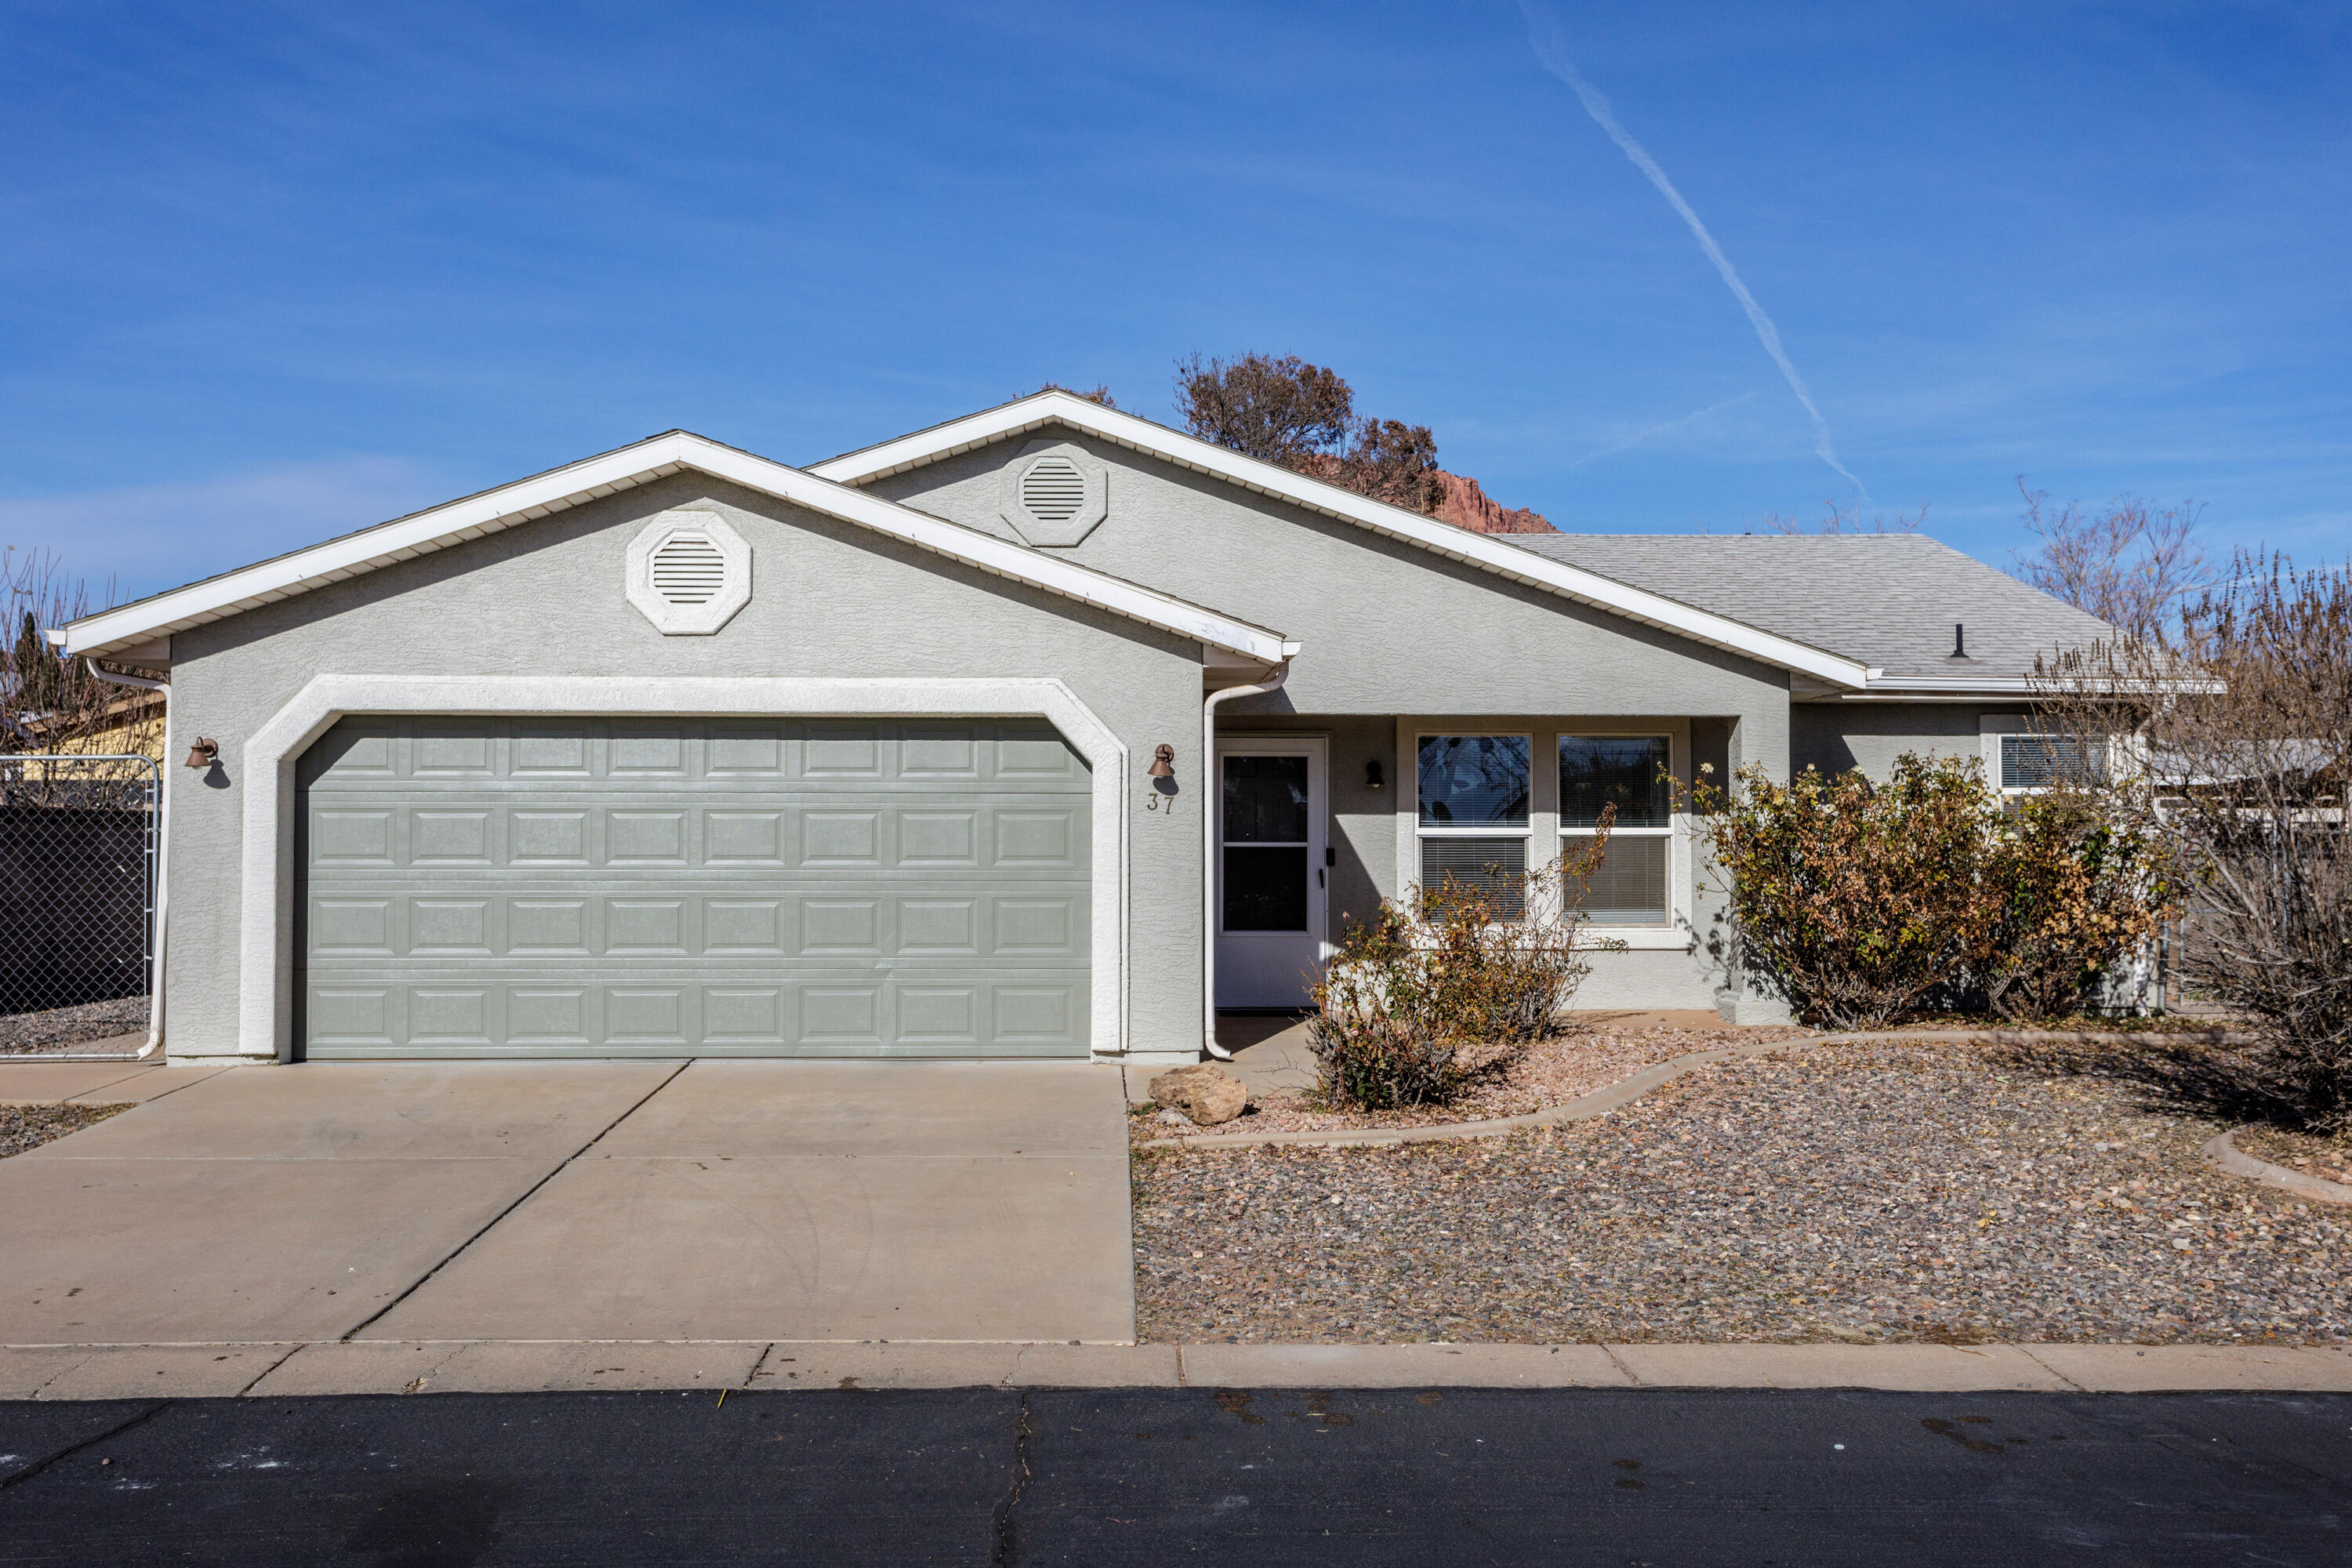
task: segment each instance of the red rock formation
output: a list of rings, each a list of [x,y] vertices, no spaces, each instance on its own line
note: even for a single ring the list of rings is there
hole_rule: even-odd
[[[1506,509],[1486,495],[1477,479],[1439,469],[1435,473],[1443,487],[1444,496],[1433,515],[1439,521],[1473,531],[1491,534],[1557,532],[1559,529],[1530,509]],[[1299,471],[1328,482],[1344,484],[1343,463],[1336,455],[1314,454],[1297,462]]]
[[[1542,516],[1529,509],[1506,509],[1486,494],[1476,479],[1437,470],[1445,493],[1434,514],[1439,521],[1474,531],[1491,534],[1554,532],[1559,531]]]

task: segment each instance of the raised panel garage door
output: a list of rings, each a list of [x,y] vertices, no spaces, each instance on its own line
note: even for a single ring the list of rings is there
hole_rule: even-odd
[[[307,752],[299,768],[299,1030],[308,1057],[848,1056],[1083,1057],[1089,1038],[1091,779],[1084,761],[1044,721],[345,719]]]

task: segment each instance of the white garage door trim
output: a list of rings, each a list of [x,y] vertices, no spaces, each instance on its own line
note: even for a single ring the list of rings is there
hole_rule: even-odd
[[[247,741],[243,750],[244,822],[238,1058],[292,1060],[295,763],[302,752],[341,719],[356,714],[859,717],[1040,717],[1052,723],[1091,767],[1093,812],[1092,1049],[1100,1056],[1125,1052],[1128,1019],[1126,746],[1062,681],[1048,679],[520,678],[320,675],[312,679]]]

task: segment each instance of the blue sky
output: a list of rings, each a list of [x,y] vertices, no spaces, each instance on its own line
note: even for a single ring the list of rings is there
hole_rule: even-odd
[[[1692,205],[1777,330],[1867,503],[1820,458],[1809,417],[1685,222],[1538,57],[1517,5],[147,5],[11,0],[0,31],[0,542],[57,547],[74,570],[142,594],[677,426],[803,463],[1060,381],[1108,384],[1125,407],[1167,419],[1171,362],[1190,352],[1294,352],[1348,374],[1363,410],[1433,425],[1444,464],[1572,531],[1738,531],[1840,501],[1893,514],[1928,506],[1929,531],[2000,565],[2020,541],[2015,481],[2094,501],[2121,491],[2204,501],[2208,541],[2341,558],[2352,509],[2352,8],[2339,4],[1586,4],[1551,8],[1563,48]]]

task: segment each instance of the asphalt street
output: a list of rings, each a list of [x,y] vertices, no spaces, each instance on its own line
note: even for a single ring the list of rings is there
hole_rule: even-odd
[[[1196,1558],[1223,1564],[1818,1564],[1913,1563],[2352,1564],[2352,1395],[2083,1395],[1759,1392],[1389,1390],[1336,1393],[1194,1391],[997,1391],[577,1394],[0,1405],[0,1564],[360,1564],[378,1568],[523,1564],[1157,1564]]]

